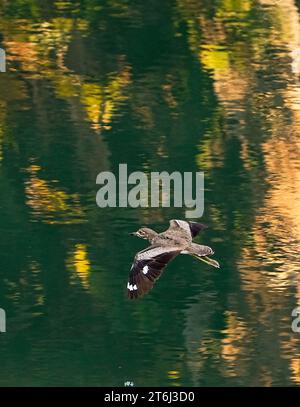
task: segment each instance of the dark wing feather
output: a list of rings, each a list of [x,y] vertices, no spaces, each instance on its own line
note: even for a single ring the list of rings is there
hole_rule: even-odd
[[[175,257],[180,253],[180,250],[173,248],[167,248],[151,246],[150,247],[138,253],[135,258],[130,271],[127,287],[127,294],[130,299],[135,299],[147,293],[153,286],[155,282],[160,276],[165,266]]]
[[[203,224],[194,222],[188,222],[190,229],[192,237],[193,238],[197,236],[201,231],[207,228],[207,226]]]

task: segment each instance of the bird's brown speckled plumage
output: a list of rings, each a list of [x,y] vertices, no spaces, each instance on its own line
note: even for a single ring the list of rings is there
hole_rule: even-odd
[[[207,227],[199,223],[180,220],[171,220],[169,228],[162,233],[158,233],[149,228],[142,228],[133,234],[149,241],[152,245],[137,253],[130,271],[129,280],[127,286],[128,297],[132,299],[137,298],[148,292],[153,287],[154,283],[158,278],[166,265],[179,254],[189,254],[200,259],[203,257],[203,261],[208,263],[215,267],[219,267],[219,263],[214,260],[205,258],[215,253],[210,247],[193,243],[192,240],[202,230]]]

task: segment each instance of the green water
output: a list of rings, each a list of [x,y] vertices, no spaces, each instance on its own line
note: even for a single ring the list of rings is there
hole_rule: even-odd
[[[172,1],[110,0],[46,1],[6,0],[0,4],[0,45],[7,53],[7,72],[0,75],[0,307],[6,310],[8,332],[0,334],[0,386],[123,386],[127,380],[138,386],[249,386],[300,385],[300,334],[291,330],[291,312],[300,302],[299,252],[300,236],[300,24],[298,4],[292,0],[182,0]],[[184,219],[185,208],[98,208],[95,201],[97,173],[105,170],[117,173],[119,163],[128,163],[128,171],[205,171],[205,209],[202,221],[210,226],[197,241],[212,246],[221,265],[220,271],[183,255],[172,262],[150,294],[136,302],[129,302],[123,293],[134,254],[145,247],[146,242],[127,235],[143,224],[163,231],[171,218]]]

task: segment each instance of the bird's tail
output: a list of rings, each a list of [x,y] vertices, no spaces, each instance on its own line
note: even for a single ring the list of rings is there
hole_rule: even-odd
[[[200,260],[214,267],[219,268],[220,268],[220,264],[215,260],[212,259],[206,256],[210,256],[214,254],[214,251],[208,246],[201,245],[193,243],[192,243],[190,247],[185,251],[186,254],[190,254],[191,255],[198,260]]]

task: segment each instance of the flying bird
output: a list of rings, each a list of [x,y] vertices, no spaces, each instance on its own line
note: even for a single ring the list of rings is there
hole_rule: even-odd
[[[149,241],[151,245],[145,249],[137,253],[135,257],[129,274],[129,278],[127,286],[127,294],[130,299],[135,299],[147,293],[153,286],[156,281],[160,276],[165,266],[179,254],[188,254],[219,269],[220,265],[217,261],[207,257],[213,255],[214,251],[208,246],[201,245],[197,244],[192,241],[202,230],[208,227],[203,224],[189,221],[179,220],[170,220],[170,225],[168,229],[162,233],[158,233],[151,229],[146,227],[141,227],[138,231],[131,234]]]

